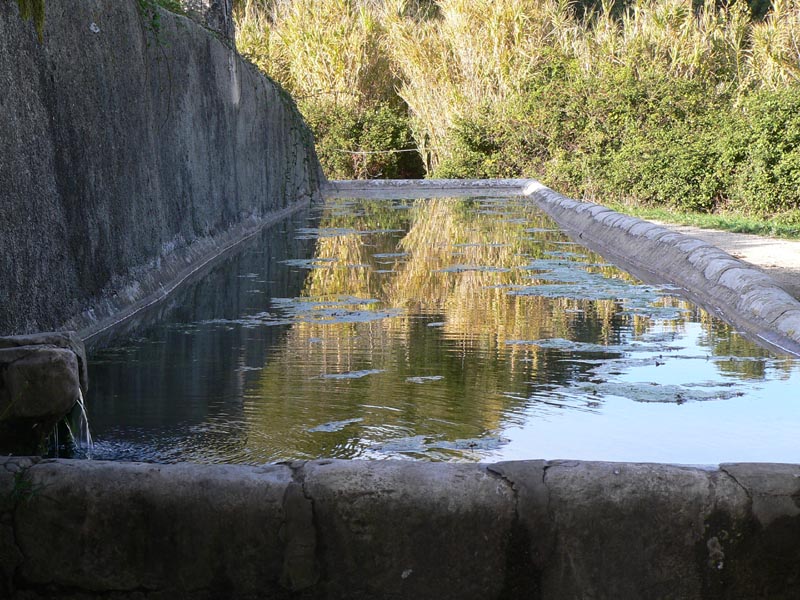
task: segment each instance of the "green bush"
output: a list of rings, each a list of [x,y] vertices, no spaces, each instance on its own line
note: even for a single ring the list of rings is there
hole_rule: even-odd
[[[362,108],[348,107],[331,103],[311,102],[300,103],[300,109],[313,132],[317,141],[317,153],[327,177],[333,179],[398,178],[421,178],[424,174],[424,167],[418,152],[401,150],[414,150],[416,146],[413,139],[408,117],[403,110],[384,103]]]
[[[620,198],[633,199],[646,204],[655,204],[686,211],[710,211],[723,202],[730,175],[722,159],[727,138],[719,133],[726,130],[728,99],[715,94],[698,80],[671,80],[656,76],[644,79],[631,80],[617,87],[619,98],[618,120],[620,125],[617,144],[605,147],[609,155],[603,183],[603,192]]]
[[[736,135],[732,160],[736,162],[736,171],[730,194],[731,203],[734,208],[763,215],[800,209],[800,87],[794,86],[778,91],[763,91],[747,97],[737,114],[735,123]]]
[[[500,110],[485,109],[468,119],[458,120],[450,135],[450,156],[441,162],[434,175],[444,177],[535,177],[571,195],[634,201],[686,211],[709,211],[726,204],[743,156],[740,124],[728,93],[715,91],[699,80],[670,79],[656,72],[643,77],[622,67],[601,77],[584,75],[562,62],[529,83],[524,92]]]

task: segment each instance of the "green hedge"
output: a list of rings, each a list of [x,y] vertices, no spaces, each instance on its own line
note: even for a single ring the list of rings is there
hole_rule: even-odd
[[[451,133],[452,153],[442,161],[433,175],[439,177],[495,177],[528,176],[542,179],[550,185],[571,195],[627,200],[688,211],[731,209],[762,217],[800,210],[800,86],[735,95],[698,80],[670,79],[656,73],[646,77],[635,77],[621,70],[603,80],[583,77],[562,66],[531,82],[529,88],[503,110],[488,107],[470,119],[459,121]]]

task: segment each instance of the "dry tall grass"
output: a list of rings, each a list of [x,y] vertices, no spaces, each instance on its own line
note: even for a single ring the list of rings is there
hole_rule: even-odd
[[[299,100],[316,98],[342,106],[356,105],[374,99],[388,99],[394,95],[395,82],[384,45],[384,29],[377,9],[373,4],[360,0],[247,0],[237,11],[237,45],[241,52],[271,76],[283,84]]]
[[[772,10],[764,21],[753,25],[751,32],[751,43],[748,75],[754,85],[774,90],[800,81],[800,0],[774,0]]]
[[[532,82],[550,78],[581,78],[602,85],[616,85],[608,74],[701,82],[711,96],[726,93],[735,99],[759,89],[775,90],[800,81],[800,0],[775,0],[771,11],[763,22],[752,21],[747,4],[740,0],[721,5],[713,0],[693,9],[691,0],[635,0],[621,16],[612,12],[612,0],[602,0],[598,8],[579,17],[571,0],[255,0],[244,0],[238,11],[238,48],[301,99],[320,98],[319,102],[335,101],[338,105],[361,105],[392,99],[399,105],[405,104],[410,114],[414,137],[430,168],[457,151],[452,132],[459,122],[490,113],[493,119],[503,121],[506,111],[514,111],[514,101],[530,91]]]

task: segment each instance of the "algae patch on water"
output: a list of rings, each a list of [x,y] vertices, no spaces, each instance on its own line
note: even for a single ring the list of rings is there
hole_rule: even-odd
[[[385,371],[381,369],[370,369],[368,370],[352,371],[340,373],[324,374],[319,377],[321,379],[342,380],[355,379],[359,379],[370,375],[382,373]]]
[[[436,381],[440,381],[445,378],[442,376],[436,375],[434,376],[423,376],[407,377],[406,381],[410,383],[421,384],[428,382]]]
[[[379,300],[372,298],[362,298],[342,296],[329,299],[311,298],[276,298],[272,299],[273,306],[280,312],[282,317],[292,323],[309,323],[326,324],[349,323],[363,323],[398,316],[403,312],[399,309],[390,309],[366,308],[379,304]]]
[[[354,418],[338,421],[334,421],[318,425],[307,430],[307,431],[312,433],[323,432],[329,433],[341,431],[348,426],[356,423],[363,422],[364,418]]]
[[[743,392],[736,390],[721,388],[714,385],[708,385],[713,389],[705,390],[681,385],[659,384],[652,382],[605,382],[596,384],[588,383],[577,386],[576,390],[594,397],[600,396],[604,397],[613,396],[625,398],[638,402],[661,403],[678,403],[717,400],[725,400],[741,396]]]
[[[497,450],[510,440],[497,436],[488,436],[464,439],[446,440],[436,439],[430,436],[418,435],[391,439],[371,446],[372,450],[387,454],[428,454],[432,451],[440,450],[461,452],[468,451],[484,451]]]

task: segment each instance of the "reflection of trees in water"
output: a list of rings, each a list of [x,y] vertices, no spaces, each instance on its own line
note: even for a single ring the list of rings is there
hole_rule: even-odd
[[[523,268],[533,259],[548,257],[546,253],[564,251],[566,238],[558,231],[530,233],[529,229],[554,229],[554,223],[525,201],[509,201],[500,215],[498,209],[482,215],[476,202],[448,199],[416,201],[412,210],[397,211],[385,202],[371,208],[369,215],[345,216],[338,214],[322,223],[324,227],[350,228],[370,231],[383,228],[404,228],[406,235],[351,235],[318,239],[317,256],[335,262],[310,274],[303,294],[312,297],[346,295],[379,299],[382,307],[401,307],[410,314],[440,315],[445,324],[443,331],[468,343],[492,344],[502,348],[507,340],[558,337],[605,344],[618,343],[621,328],[631,327],[637,335],[645,333],[651,324],[650,319],[624,314],[622,303],[614,300],[587,300],[508,295],[508,288],[536,284],[535,274]],[[575,258],[593,265],[585,268],[604,276],[634,281],[631,276],[605,264],[599,256],[580,248],[588,258]],[[392,264],[380,264],[372,255],[405,252],[403,257],[378,259]],[[403,321],[389,320],[383,326],[395,329]],[[392,267],[392,274],[374,272]],[[372,268],[352,268],[360,263]],[[460,268],[461,272],[447,272]]]
[[[323,219],[316,252],[320,267],[309,271],[302,295],[313,300],[353,297],[378,302],[344,307],[361,311],[401,310],[398,316],[367,322],[302,322],[291,325],[283,349],[271,355],[252,393],[262,398],[248,414],[255,435],[268,436],[271,448],[286,448],[286,457],[357,456],[372,442],[409,435],[444,435],[448,439],[476,437],[497,430],[523,408],[533,384],[560,386],[582,377],[593,365],[572,360],[574,352],[541,348],[533,344],[508,345],[508,341],[556,338],[615,346],[651,333],[655,320],[631,313],[621,301],[509,295],[509,287],[537,284],[536,273],[523,268],[533,260],[559,251],[561,258],[589,263],[581,267],[610,278],[634,279],[583,248],[574,257],[563,234],[556,231],[530,232],[534,229],[554,229],[553,223],[528,203],[511,201],[482,214],[483,205],[448,199],[416,201],[410,209],[398,210],[389,202],[362,203],[352,215],[334,209]],[[715,355],[758,356],[758,350],[685,301],[665,296],[657,305],[688,310],[675,320],[658,322],[659,331],[682,330],[687,319],[700,320],[708,334],[702,341]],[[746,377],[754,377],[760,361],[725,361],[719,368]],[[321,436],[306,430],[321,422],[355,419],[362,420]],[[359,379],[335,381],[319,378],[322,373],[385,370]],[[324,236],[325,227],[377,233]],[[405,381],[407,377],[440,376],[444,379],[419,385]],[[587,354],[586,358],[605,358],[610,354]],[[430,321],[441,321],[441,326],[429,327]]]
[[[703,335],[700,341],[701,345],[708,347],[710,355],[714,357],[729,357],[729,360],[719,359],[714,362],[721,372],[746,379],[764,379],[766,375],[768,366],[780,372],[779,378],[788,379],[794,367],[794,359],[788,358],[776,358],[767,350],[739,335],[731,325],[710,316],[707,312],[695,308],[695,318],[701,323]]]
[[[517,361],[525,352],[505,352],[504,340],[525,335],[540,335],[545,327],[547,305],[564,303],[532,298],[512,298],[502,289],[485,289],[487,285],[510,284],[522,279],[520,273],[473,272],[457,274],[434,271],[459,263],[489,266],[527,264],[522,254],[541,255],[545,247],[525,238],[524,225],[504,223],[496,217],[468,212],[461,202],[436,200],[415,203],[413,210],[395,210],[390,203],[365,203],[354,216],[334,211],[320,226],[364,231],[400,229],[409,233],[353,234],[318,238],[316,255],[323,267],[310,272],[302,295],[316,299],[349,296],[380,301],[376,304],[354,305],[357,310],[403,309],[401,316],[371,322],[349,323],[295,323],[288,333],[284,349],[272,355],[260,376],[255,394],[264,398],[248,415],[254,436],[269,436],[268,447],[287,449],[287,456],[349,456],[359,453],[352,440],[353,426],[319,436],[306,430],[321,422],[361,418],[361,435],[376,440],[407,435],[445,435],[449,439],[474,437],[498,428],[509,409],[521,403],[502,394],[523,389],[534,374],[548,370],[540,363]],[[321,374],[384,368],[387,372],[355,380],[333,381],[318,378]],[[406,382],[407,377],[438,375],[444,379],[422,385]],[[446,320],[444,328],[427,327],[431,320]],[[453,258],[453,244],[477,244],[454,249],[465,254]],[[531,214],[533,225],[543,224],[540,216]],[[375,254],[399,254],[405,256],[376,258]],[[430,315],[428,319],[415,318],[416,313]],[[502,241],[509,246],[487,246]],[[369,408],[387,403],[387,409]]]

